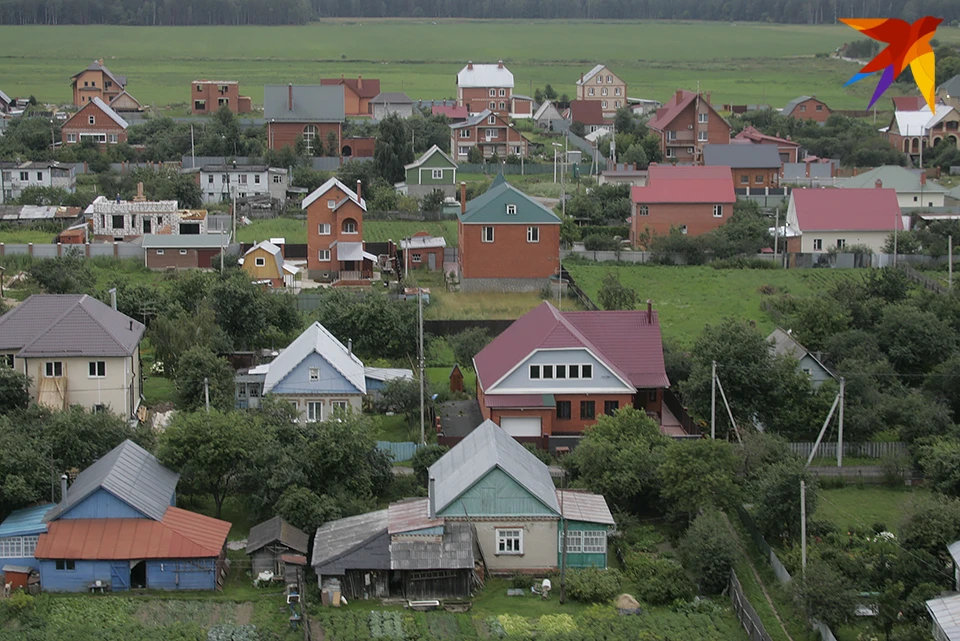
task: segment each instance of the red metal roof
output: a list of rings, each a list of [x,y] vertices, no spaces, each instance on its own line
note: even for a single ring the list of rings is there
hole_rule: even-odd
[[[662,108],[658,109],[654,116],[646,123],[649,128],[662,131],[690,104],[696,99],[698,93],[684,90],[680,90],[681,98],[678,102],[676,92],[671,98]]]
[[[288,563],[295,565],[306,565],[307,561],[306,557],[302,555],[290,554],[282,554],[281,559],[283,562]]]
[[[433,106],[431,110],[432,115],[443,115],[453,120],[465,120],[470,116],[466,106]]]
[[[776,143],[781,146],[787,146],[800,147],[799,143],[783,138],[764,134],[752,126],[747,126],[731,140],[731,144],[741,141],[746,141],[759,143],[766,142]]]
[[[603,125],[607,122],[603,115],[602,107],[600,102],[595,100],[574,100],[570,102],[571,118],[573,122],[580,122],[586,125]]]
[[[791,207],[795,209],[800,232],[817,231],[875,231],[892,230],[895,224],[899,230],[903,230],[901,211],[898,202],[896,190],[888,188],[868,188],[864,189],[795,189],[791,195]]]
[[[652,312],[649,319],[646,311],[598,311],[561,313],[547,301],[516,321],[473,358],[481,388],[486,390],[535,350],[541,348],[587,348],[614,372],[637,388],[669,387],[669,381],[664,368],[661,332],[656,312]]]
[[[359,80],[354,78],[345,78],[341,77],[340,79],[334,78],[321,79],[321,85],[327,86],[336,85],[344,85],[349,88],[361,98],[373,98],[380,94],[380,79],[362,79],[362,87]]]
[[[147,519],[82,519],[53,521],[48,526],[48,532],[40,535],[35,554],[36,558],[50,559],[55,558],[97,560],[116,560],[156,558],[203,558],[219,556],[231,527],[230,523],[170,506],[160,522]]]
[[[429,498],[416,498],[390,504],[388,508],[388,533],[393,534],[420,530],[444,525],[444,520],[441,518],[429,519]]]
[[[713,166],[675,166],[651,164],[648,169],[648,184],[643,187],[632,187],[632,202],[645,204],[664,203],[714,203],[719,204],[734,203],[736,199],[731,171],[729,167]]]
[[[896,111],[919,111],[926,105],[925,98],[918,96],[901,96],[892,98],[895,110]]]

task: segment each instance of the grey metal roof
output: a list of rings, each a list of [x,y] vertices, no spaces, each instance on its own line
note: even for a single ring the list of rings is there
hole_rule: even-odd
[[[960,595],[955,595],[933,599],[926,601],[926,607],[932,618],[936,627],[942,631],[948,641],[960,641]]]
[[[92,102],[118,125],[124,129],[128,128],[128,123],[121,117],[108,105],[98,97],[94,97],[91,102]]]
[[[391,570],[429,570],[452,569],[474,569],[474,534],[473,527],[470,523],[447,522],[444,526],[443,536],[439,541],[400,535],[394,536],[389,546]]]
[[[126,440],[78,475],[73,484],[68,488],[67,497],[45,515],[44,522],[53,521],[81,502],[89,495],[102,488],[153,520],[161,521],[173,498],[179,475],[160,464],[154,456],[130,440]]]
[[[781,161],[776,145],[730,144],[708,144],[703,147],[703,160],[705,165],[712,166],[727,166],[733,169],[771,168],[780,169]]]
[[[413,104],[413,100],[408,97],[404,92],[382,92],[371,100],[371,104]]]
[[[960,568],[960,539],[948,545],[948,552],[956,565]]]
[[[341,519],[323,524],[316,532],[311,563],[315,568],[327,565],[348,554],[379,535],[386,535],[388,524],[388,509],[377,511]],[[389,556],[384,567],[361,565],[365,569],[389,569]]]
[[[341,122],[345,121],[344,102],[344,85],[292,85],[293,101],[291,110],[289,100],[290,85],[264,85],[264,116],[266,120],[309,123],[324,122]]]
[[[473,116],[467,118],[465,121],[449,125],[452,129],[456,129],[475,126],[483,122],[491,115],[495,115],[491,110],[487,109]]]
[[[87,295],[63,295],[35,294],[0,318],[0,349],[7,350],[19,349],[21,357],[54,356],[128,356],[134,353],[144,333],[144,325]]]
[[[960,96],[960,73],[945,82],[938,87],[938,91],[945,91],[949,97],[955,97]]]
[[[811,99],[811,96],[799,96],[786,104],[781,113],[784,116],[789,116],[798,105],[803,102],[807,100]]]
[[[211,249],[220,248],[230,243],[230,237],[228,233],[211,232],[206,234],[146,234],[142,236],[141,246],[145,249]]]
[[[287,547],[305,554],[308,552],[308,534],[288,523],[279,516],[274,517],[251,528],[247,540],[246,553],[250,554],[271,543],[278,542]]]
[[[0,91],[0,101],[1,101],[7,104],[11,104],[12,100],[1,90]]]
[[[832,372],[814,355],[810,352],[792,336],[792,334],[778,327],[767,337],[767,342],[772,343],[772,351],[776,354],[782,356],[788,356],[798,361],[802,360],[807,355],[816,362],[824,371],[833,376]]]
[[[438,514],[451,504],[478,481],[495,468],[499,468],[546,506],[559,514],[560,509],[552,479],[547,466],[492,421],[486,420],[429,468],[429,477],[435,480],[435,508]]]

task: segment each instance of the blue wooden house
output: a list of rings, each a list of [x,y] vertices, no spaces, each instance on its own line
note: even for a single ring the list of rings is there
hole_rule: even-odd
[[[51,502],[46,504],[30,507],[14,511],[0,524],[0,570],[5,566],[17,566],[38,569],[39,565],[34,553],[40,535],[48,530],[43,518],[55,506]]]
[[[61,502],[47,511],[42,519],[47,531],[38,536],[35,553],[43,590],[81,592],[102,587],[115,591],[139,588],[174,590],[210,590],[219,588],[225,575],[225,543],[231,524],[175,507],[177,474],[162,466],[154,456],[128,439],[78,475],[70,487],[63,481]]]

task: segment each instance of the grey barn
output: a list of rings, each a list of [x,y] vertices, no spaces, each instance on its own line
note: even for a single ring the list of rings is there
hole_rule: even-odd
[[[298,570],[305,570],[309,539],[307,534],[286,522],[279,515],[255,526],[249,532],[246,553],[251,559],[252,574],[255,578],[259,573],[268,571],[279,577],[283,577],[286,583],[296,583]]]

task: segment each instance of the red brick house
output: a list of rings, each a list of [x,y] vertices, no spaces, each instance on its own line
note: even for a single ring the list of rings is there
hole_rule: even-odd
[[[803,120],[813,120],[819,122],[825,122],[833,112],[830,109],[824,102],[817,99],[816,96],[801,96],[789,102],[784,108],[781,113],[781,116]]]
[[[334,177],[305,197],[301,205],[307,216],[308,252],[307,261],[308,277],[314,280],[332,281],[336,285],[364,285],[369,284],[377,257],[364,251],[362,236],[363,217],[366,211],[366,204],[363,198],[359,180],[356,193]]]
[[[684,163],[700,163],[702,159],[702,146],[708,144],[728,144],[730,140],[730,125],[710,103],[710,93],[698,93],[678,89],[672,98],[647,122],[648,129],[660,136],[661,152],[666,160]]]
[[[921,96],[896,96],[891,99],[895,110],[893,111],[920,111],[926,104],[925,99]]]
[[[470,114],[478,114],[486,110],[491,111],[504,118],[511,114],[514,83],[514,76],[504,65],[502,60],[495,64],[475,64],[471,61],[457,74],[457,105],[466,107]]]
[[[222,233],[189,235],[177,234],[145,234],[142,238],[145,265],[152,270],[181,269],[208,269],[219,265],[219,255],[226,252],[230,242],[229,235]]]
[[[570,102],[568,118],[571,122],[579,122],[584,125],[585,133],[592,133],[609,124],[609,120],[604,116],[601,102],[590,100],[575,100]]]
[[[447,105],[435,105],[431,107],[431,115],[442,115],[448,118],[453,123],[457,123],[465,121],[470,116],[466,106],[458,105],[449,106]]]
[[[646,248],[652,235],[668,235],[673,227],[682,233],[695,236],[715,229],[726,222],[732,215],[736,198],[730,167],[680,166],[670,166],[651,164],[648,170],[648,181],[646,186],[632,188],[633,213],[631,221],[631,242],[634,247]]]
[[[444,250],[446,246],[445,237],[433,237],[428,231],[416,232],[412,237],[401,239],[398,246],[402,252],[402,264],[405,271],[411,269],[427,269],[431,271],[442,270],[444,262]]]
[[[344,109],[344,86],[289,85],[265,85],[264,90],[264,116],[267,123],[267,144],[269,149],[278,150],[285,146],[295,146],[302,137],[308,154],[317,155],[321,148],[327,145],[330,134],[334,134],[336,151],[341,149],[342,125],[345,120]]]
[[[249,113],[252,108],[250,96],[240,96],[239,91],[239,83],[235,81],[220,81],[196,80],[191,83],[191,92],[190,99],[193,115],[205,115],[214,113],[222,107],[226,107],[236,114]]]
[[[643,311],[612,311],[560,312],[548,302],[544,302],[515,322],[474,357],[473,362],[477,374],[476,391],[482,416],[496,423],[510,435],[548,449],[576,444],[586,427],[594,424],[599,416],[613,413],[620,408],[632,407],[661,417],[663,390],[670,386],[664,364],[661,332],[657,315],[650,305]]]
[[[63,124],[61,136],[63,144],[70,145],[90,140],[104,146],[127,142],[127,133],[128,123],[98,97],[94,97]]]
[[[346,137],[342,139],[341,156],[344,158],[370,158],[374,157],[376,137]]]
[[[479,147],[484,158],[490,159],[495,153],[501,161],[512,155],[525,157],[529,155],[529,140],[520,132],[511,126],[505,117],[486,109],[460,123],[450,125],[451,131],[451,157],[458,162],[467,162],[471,147]]]
[[[344,112],[346,116],[369,116],[372,112],[370,101],[381,92],[379,79],[364,79],[358,75],[357,79],[349,78],[327,78],[320,81],[322,86],[342,86],[344,90]]]
[[[800,162],[800,144],[790,139],[790,137],[784,138],[777,137],[764,134],[754,127],[749,124],[731,140],[731,144],[775,145],[782,163],[795,163]]]

